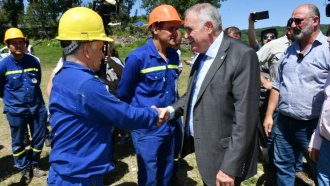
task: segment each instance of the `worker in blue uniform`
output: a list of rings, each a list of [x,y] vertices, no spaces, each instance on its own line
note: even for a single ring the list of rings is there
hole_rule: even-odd
[[[127,56],[123,73],[117,92],[117,96],[124,101],[138,107],[149,107],[152,105],[159,107],[165,107],[175,102],[177,93],[177,82],[179,74],[178,68],[179,62],[179,57],[175,49],[171,48],[176,44],[177,30],[183,23],[174,7],[167,5],[161,5],[152,10],[149,17],[148,25],[153,37],[149,39],[146,44],[136,49]],[[138,184],[140,185],[165,186],[169,185],[173,173],[174,155],[174,130],[178,121],[165,122],[161,127],[155,127],[148,129],[139,129],[131,131],[132,139],[136,153],[138,168]]]
[[[15,165],[21,173],[22,175],[20,182],[23,184],[28,184],[31,180],[32,176],[39,177],[46,175],[46,172],[39,169],[38,166],[45,136],[47,113],[40,87],[41,79],[41,69],[40,64],[36,57],[31,55],[25,54],[25,38],[22,32],[17,28],[9,28],[5,33],[4,43],[7,45],[11,54],[3,59],[0,64],[0,96],[3,100],[4,106],[4,111],[11,129],[12,149]],[[24,144],[24,138],[28,124],[30,129],[32,139],[29,151]]]
[[[112,149],[111,141],[112,135],[111,130],[113,126],[126,129],[131,129],[152,127],[158,125],[158,113],[156,108],[138,108],[131,106],[126,103],[121,101],[107,91],[106,84],[94,74],[100,67],[100,61],[104,56],[103,51],[104,41],[114,41],[105,35],[102,20],[98,14],[92,10],[84,7],[75,7],[65,12],[60,19],[57,38],[60,42],[63,49],[63,66],[61,70],[55,74],[49,100],[50,123],[52,128],[51,133],[51,144],[52,148],[49,160],[51,164],[47,181],[48,185],[64,186],[77,185],[88,186],[92,185],[103,186],[103,174],[112,170],[114,166],[111,161]]]

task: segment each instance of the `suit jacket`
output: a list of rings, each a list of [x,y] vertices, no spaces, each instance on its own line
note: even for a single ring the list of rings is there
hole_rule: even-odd
[[[224,35],[223,39],[216,57],[206,75],[199,92],[193,111],[194,138],[196,159],[198,168],[204,182],[208,185],[215,185],[216,176],[219,170],[241,179],[246,179],[256,174],[257,166],[257,124],[259,121],[259,114],[258,107],[259,101],[260,75],[258,59],[255,51],[243,43],[237,40]],[[187,113],[189,98],[191,95],[193,84],[200,61],[199,57],[192,68],[188,84],[187,93],[172,105],[175,110],[175,118]]]

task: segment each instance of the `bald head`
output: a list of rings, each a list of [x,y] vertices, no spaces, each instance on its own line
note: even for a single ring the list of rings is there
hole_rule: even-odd
[[[293,11],[291,19],[292,19],[292,27],[295,39],[301,41],[313,41],[316,37],[320,31],[320,14],[318,9],[315,5],[309,4],[304,4],[299,6]]]

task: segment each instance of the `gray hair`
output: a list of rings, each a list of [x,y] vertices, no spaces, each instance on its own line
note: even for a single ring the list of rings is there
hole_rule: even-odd
[[[212,22],[213,26],[214,26],[215,32],[218,36],[222,30],[222,23],[220,14],[217,8],[212,5],[208,3],[200,3],[191,7],[185,11],[185,16],[189,13],[191,12],[195,14],[199,19],[199,23],[200,25],[204,24],[209,21]]]

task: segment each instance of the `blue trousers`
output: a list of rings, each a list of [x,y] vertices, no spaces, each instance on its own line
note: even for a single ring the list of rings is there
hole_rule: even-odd
[[[47,185],[50,186],[102,186],[104,185],[103,180],[103,175],[98,175],[92,176],[88,178],[77,178],[60,175],[51,167],[50,167],[47,180]]]
[[[164,136],[156,136],[146,135],[139,133],[133,131],[131,134],[136,153],[138,168],[138,184],[145,186],[168,186],[170,182],[173,173],[174,155],[174,138],[173,134],[168,135]]]
[[[274,163],[274,147],[275,131],[277,130],[277,126],[275,118],[274,121],[275,122],[273,126],[272,131],[270,135],[267,140],[267,144],[269,153],[269,164],[265,165],[265,168],[269,171],[275,171],[276,169],[276,167]],[[295,159],[296,161],[295,166],[295,170],[296,172],[300,172],[303,171],[303,156],[302,152],[298,151],[296,152],[295,153]]]
[[[33,114],[23,115],[25,116],[15,115],[7,112],[6,114],[10,127],[11,131],[12,145],[12,149],[15,165],[20,171],[31,166],[32,165],[37,165],[40,159],[40,155],[42,150],[45,138],[46,126],[47,116],[47,112],[45,107],[41,107],[37,113]],[[26,150],[24,144],[24,137],[27,130],[28,124],[30,129],[32,139],[31,144],[30,150]]]
[[[329,186],[330,184],[330,141],[326,140],[323,140],[319,153],[319,159],[317,163],[317,173],[318,185],[321,186]]]
[[[275,134],[274,153],[275,158],[274,162],[277,169],[277,185],[284,186],[293,186],[295,182],[295,175],[296,171],[295,169],[296,159],[295,154],[300,151],[305,157],[312,171],[315,175],[315,165],[309,157],[308,152],[308,145],[312,134],[317,125],[318,119],[308,120],[297,120],[293,118],[279,114],[277,122],[278,126],[275,130]]]

